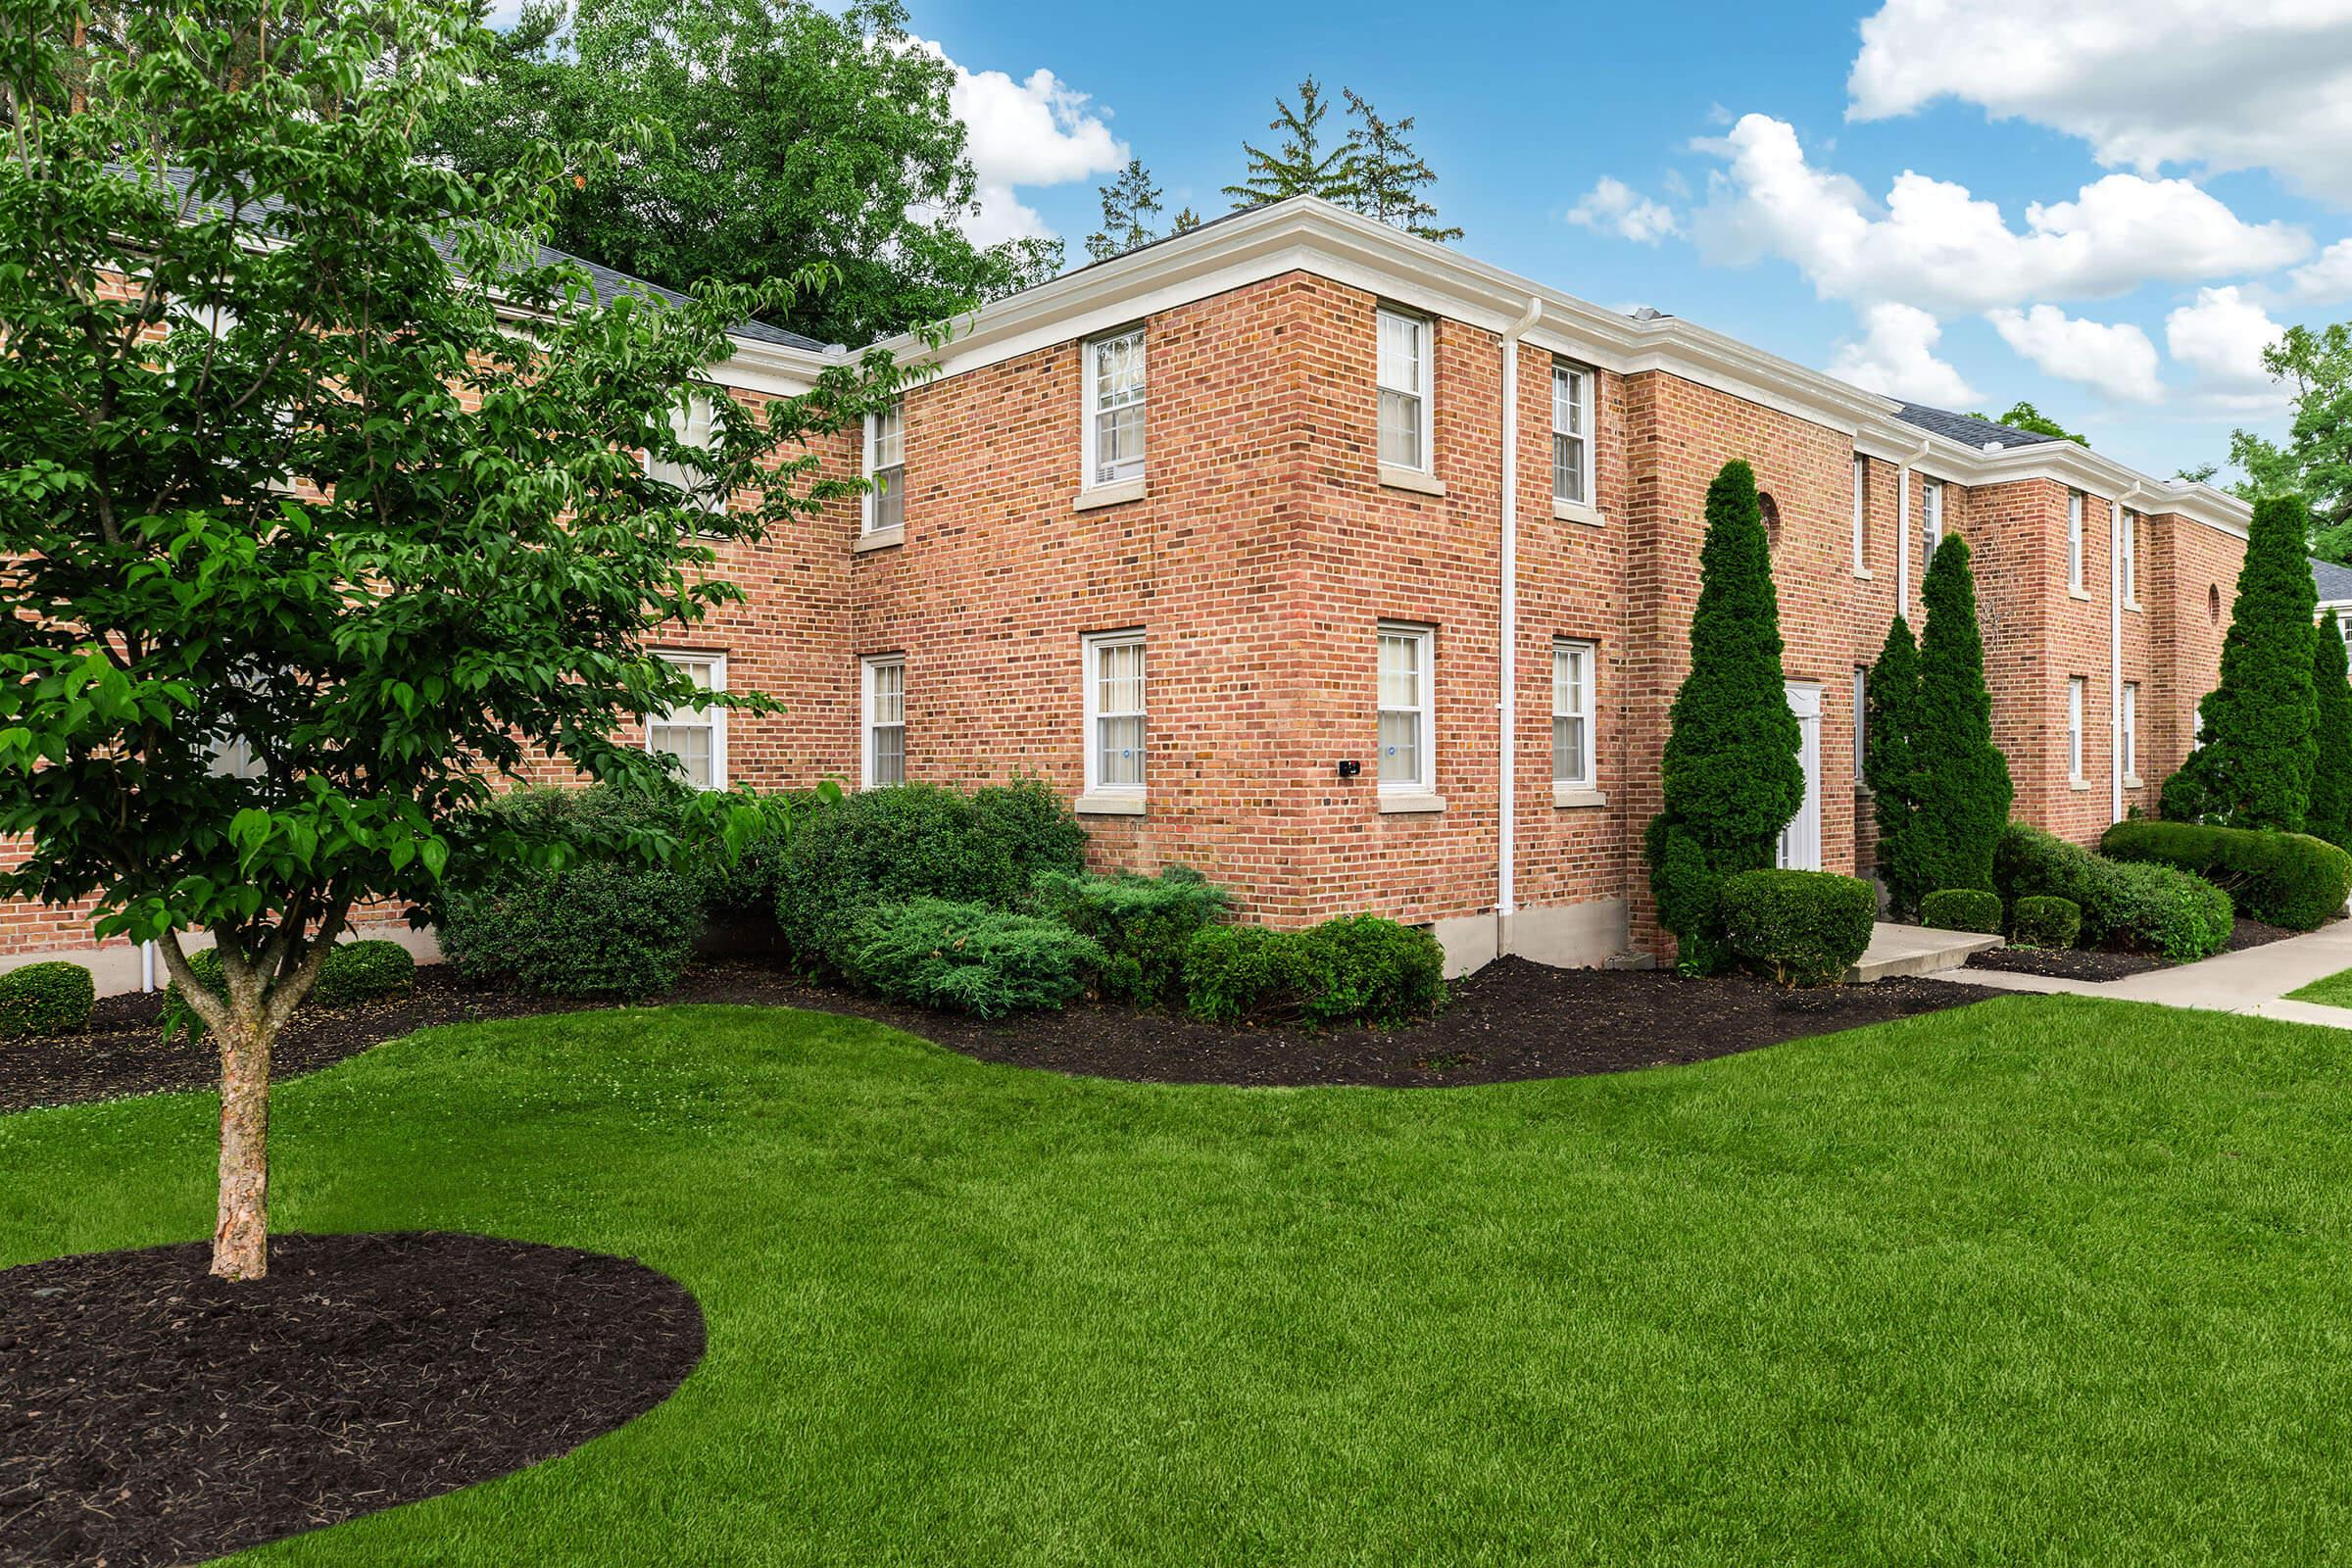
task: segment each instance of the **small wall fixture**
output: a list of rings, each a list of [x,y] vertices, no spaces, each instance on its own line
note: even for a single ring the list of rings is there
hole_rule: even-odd
[[[1361,762],[1356,760],[1340,760],[1337,764],[1338,776],[1344,779],[1352,779],[1358,777],[1361,771]]]

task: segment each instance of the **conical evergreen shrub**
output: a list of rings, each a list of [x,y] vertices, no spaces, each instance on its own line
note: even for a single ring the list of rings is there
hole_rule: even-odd
[[[2319,752],[2317,702],[2313,685],[2316,590],[2306,550],[2309,510],[2300,496],[2268,496],[2256,504],[2230,629],[2224,642],[2218,686],[2204,701],[2197,748],[2164,787],[2161,807],[2164,817],[2250,829],[2303,830],[2309,809]]]
[[[2342,848],[2352,849],[2352,681],[2348,681],[2348,660],[2336,612],[2328,611],[2316,633],[2313,668],[2318,750],[2304,831]]]
[[[1877,830],[1876,868],[1897,912],[1915,912],[1922,897],[1937,889],[1920,885],[1912,869],[1910,834],[1917,804],[1913,750],[1918,719],[1920,675],[1917,647],[1906,618],[1898,614],[1891,622],[1880,656],[1869,671],[1866,688],[1864,779],[1873,796],[1873,809]]]
[[[1713,973],[1726,962],[1720,940],[1720,888],[1725,877],[1773,865],[1778,835],[1803,803],[1805,782],[1798,755],[1801,734],[1786,698],[1776,591],[1754,475],[1748,463],[1728,463],[1708,488],[1699,596],[1690,628],[1691,666],[1673,705],[1662,760],[1663,808],[1644,839],[1660,922],[1677,937],[1682,968]]]
[[[2004,757],[1993,741],[1969,545],[1953,533],[1936,548],[1922,586],[1926,613],[1919,654],[1920,682],[1911,743],[1914,811],[1904,838],[1904,875],[1920,895],[1948,889],[1993,889],[1993,857],[2008,817],[2014,790]]]

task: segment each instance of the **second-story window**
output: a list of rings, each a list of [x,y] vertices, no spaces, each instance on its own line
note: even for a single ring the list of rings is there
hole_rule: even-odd
[[[1869,570],[1868,528],[1868,458],[1857,454],[1853,461],[1852,483],[1852,566],[1857,573]]]
[[[2128,510],[2123,513],[2118,555],[2117,571],[2123,600],[2129,605],[2136,605],[2136,548],[2139,514]]]
[[[1097,486],[1143,479],[1146,469],[1146,333],[1139,327],[1112,336],[1094,340],[1086,346],[1087,484]]]
[[[2067,550],[2068,583],[2071,590],[2079,592],[2084,588],[2084,521],[2085,498],[2082,492],[2070,492],[2068,499]]]
[[[905,516],[904,401],[899,399],[885,409],[866,416],[865,473],[872,486],[864,497],[864,532],[871,533],[904,526]]]
[[[1430,467],[1430,348],[1431,328],[1428,319],[1384,308],[1377,313],[1378,458],[1382,465],[1425,471]]]
[[[715,438],[716,422],[714,406],[707,396],[692,395],[684,407],[672,410],[669,418],[671,432],[683,454],[675,459],[649,452],[643,469],[649,477],[686,492],[690,505],[710,514],[725,510],[727,497],[716,481],[692,460],[691,454],[710,450]]]
[[[1552,410],[1553,422],[1554,499],[1589,506],[1593,501],[1592,431],[1592,373],[1581,368],[1563,365],[1554,367]]]
[[[1923,540],[1926,562],[1931,564],[1935,554],[1942,539],[1944,530],[1943,484],[1939,479],[1928,478],[1924,480],[1923,499]]]

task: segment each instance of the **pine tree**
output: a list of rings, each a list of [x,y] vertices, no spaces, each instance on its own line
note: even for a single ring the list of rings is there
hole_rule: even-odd
[[[1919,896],[1947,889],[1993,890],[1993,858],[2008,817],[2014,790],[2005,759],[1993,740],[1969,544],[1957,534],[1948,534],[1933,556],[1921,592],[1927,612],[1919,652],[1919,689],[1911,744],[1914,811],[1904,837],[1904,874]]]
[[[1909,838],[1917,803],[1913,748],[1917,730],[1920,677],[1917,647],[1907,620],[1899,614],[1892,620],[1879,658],[1869,672],[1866,695],[1864,779],[1872,794],[1877,835],[1876,867],[1896,911],[1911,912],[1930,889],[1919,886],[1912,868]]]
[[[1800,732],[1786,696],[1775,586],[1754,474],[1748,464],[1737,460],[1726,465],[1708,490],[1700,592],[1690,634],[1691,665],[1673,705],[1661,765],[1664,808],[1648,826],[1645,842],[1660,923],[1676,935],[1684,970],[1711,973],[1722,966],[1718,905],[1722,881],[1732,874],[1773,865],[1779,833],[1804,803],[1805,778],[1798,757]]]
[[[1302,195],[1315,196],[1348,206],[1357,201],[1357,137],[1352,131],[1329,152],[1323,151],[1321,123],[1331,108],[1311,74],[1299,83],[1298,109],[1278,97],[1275,117],[1267,127],[1282,133],[1283,141],[1274,153],[1245,142],[1248,170],[1241,183],[1223,188],[1240,209]]]
[[[1437,209],[1422,195],[1423,188],[1436,182],[1438,176],[1405,138],[1416,122],[1410,115],[1393,122],[1384,120],[1363,97],[1350,88],[1343,88],[1349,114],[1359,122],[1353,133],[1358,150],[1355,162],[1353,197],[1347,206],[1422,238],[1440,243],[1463,237],[1459,226],[1437,226]]]
[[[1133,158],[1110,185],[1098,187],[1102,203],[1102,228],[1087,236],[1086,248],[1091,260],[1102,261],[1125,253],[1160,237],[1147,220],[1160,211],[1160,189],[1152,185],[1147,168]]]
[[[2315,638],[2314,675],[2318,751],[2304,831],[2337,845],[2352,850],[2352,678],[2348,678],[2347,655],[2336,613],[2332,609],[2324,616]]]
[[[2316,590],[2305,546],[2310,513],[2299,495],[2267,496],[2256,504],[2231,620],[2222,651],[2219,687],[2205,699],[2197,749],[2163,787],[2162,811],[2167,818],[2257,829],[2302,830],[2309,810],[2319,751],[2317,701],[2313,685]]]

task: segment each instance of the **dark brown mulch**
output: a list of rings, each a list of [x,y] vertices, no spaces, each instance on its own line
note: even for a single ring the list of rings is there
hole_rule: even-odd
[[[2170,966],[2162,957],[2150,954],[2106,950],[2051,950],[2010,947],[1972,954],[1966,961],[1966,967],[2106,983]],[[2300,933],[2238,916],[2224,951],[2241,951],[2292,937]]]
[[[659,1405],[702,1359],[706,1333],[699,1305],[676,1282],[630,1259],[444,1232],[390,1235],[273,1237],[268,1278],[234,1286],[208,1276],[209,1243],[74,1256],[0,1271],[0,1561],[141,1566],[190,1563],[489,1479],[562,1453]]]

